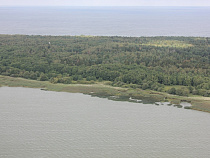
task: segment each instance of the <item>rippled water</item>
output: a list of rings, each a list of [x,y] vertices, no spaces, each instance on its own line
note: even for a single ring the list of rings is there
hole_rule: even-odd
[[[112,101],[107,99],[98,98],[87,95],[70,93],[42,91],[38,89],[0,87],[0,157],[30,158],[45,157],[50,158],[67,157],[82,158],[80,157],[91,158],[129,158],[152,157],[171,158],[175,157],[190,158],[208,158],[210,154],[210,117],[209,113],[176,108],[172,106],[161,105],[159,106],[148,104]]]
[[[0,34],[14,34],[45,35],[87,35],[110,36],[183,36],[199,36],[210,37],[210,7],[0,7]]]

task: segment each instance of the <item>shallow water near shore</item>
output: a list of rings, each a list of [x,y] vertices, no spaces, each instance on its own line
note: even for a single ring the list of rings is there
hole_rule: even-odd
[[[114,158],[118,157],[122,158],[157,157],[185,157],[183,158],[196,157],[207,158],[210,154],[210,115],[207,113],[164,105],[157,106],[154,104],[147,104],[109,100],[106,98],[90,97],[92,96],[78,93],[73,93],[42,91],[38,89],[11,87],[0,87],[0,157],[19,157],[23,158],[32,157],[47,157],[51,158],[64,157],[75,157],[108,158],[106,157]]]

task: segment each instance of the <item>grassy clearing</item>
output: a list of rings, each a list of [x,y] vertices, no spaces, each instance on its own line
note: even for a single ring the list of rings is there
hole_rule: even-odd
[[[167,91],[172,88],[178,89],[181,88],[186,88],[186,86],[178,85],[175,85],[171,86],[164,86],[164,91]]]
[[[42,88],[51,91],[78,93],[82,93],[87,94],[94,96],[104,97],[115,96],[123,96],[128,98],[131,97],[137,99],[146,99],[153,102],[168,101],[174,104],[180,104],[180,102],[185,101],[189,102],[193,105],[191,109],[196,110],[207,112],[210,112],[210,98],[208,97],[200,97],[202,96],[196,97],[197,96],[189,97],[171,95],[167,93],[162,92],[158,92],[150,90],[145,90],[128,88],[114,87],[107,85],[106,86],[106,82],[101,82],[94,84],[53,84],[47,81],[39,81],[31,80],[20,78],[16,78],[5,76],[0,76],[0,86],[21,87],[38,88]]]
[[[148,43],[144,44],[141,45],[151,46],[160,47],[171,47],[184,48],[193,47],[193,45],[191,44],[186,43],[181,41],[173,40],[165,40],[161,41],[159,40],[155,40]]]

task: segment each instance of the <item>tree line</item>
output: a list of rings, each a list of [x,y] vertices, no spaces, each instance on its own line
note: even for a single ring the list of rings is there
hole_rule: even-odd
[[[118,37],[113,36],[109,37],[99,36],[40,36],[18,35],[0,35],[0,74],[15,77],[21,77],[29,79],[44,81],[49,81],[53,83],[62,83],[69,84],[73,81],[111,81],[113,86],[130,87],[135,88],[150,89],[158,91],[164,91],[164,86],[176,86],[166,91],[171,94],[184,95],[193,94],[206,96],[210,96],[210,44],[209,38],[193,37]],[[176,88],[177,85],[186,87],[184,88]]]

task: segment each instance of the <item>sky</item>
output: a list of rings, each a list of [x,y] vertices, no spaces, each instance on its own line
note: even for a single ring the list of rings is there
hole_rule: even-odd
[[[210,6],[210,0],[0,0],[0,6]]]

